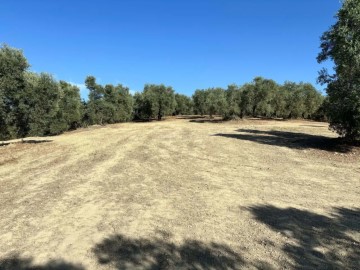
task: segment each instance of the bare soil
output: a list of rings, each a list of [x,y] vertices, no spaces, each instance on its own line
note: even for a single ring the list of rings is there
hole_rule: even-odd
[[[96,269],[360,269],[360,152],[358,148],[341,145],[326,123],[303,121],[250,120],[225,122],[194,118],[145,123],[129,123],[82,129],[54,137],[25,139],[25,143],[16,141],[0,143],[0,269],[63,269],[67,270]]]

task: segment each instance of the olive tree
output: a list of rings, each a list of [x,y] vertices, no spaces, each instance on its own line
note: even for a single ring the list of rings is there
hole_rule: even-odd
[[[25,75],[29,65],[21,50],[15,49],[3,44],[0,48],[0,139],[8,139],[20,136],[21,137],[25,136],[27,131],[27,106],[25,103],[27,99],[26,90],[26,80]]]
[[[328,60],[333,60],[335,74],[329,74],[326,69],[320,70],[318,81],[323,84],[328,84],[326,89],[328,96],[328,116],[331,128],[341,135],[346,137],[351,140],[360,140],[360,33],[360,2],[357,0],[345,0],[337,14],[336,18],[337,20],[335,24],[331,26],[329,30],[324,33],[321,38],[321,51],[317,58],[319,63]]]
[[[174,111],[176,103],[175,99],[174,90],[170,86],[150,84],[146,84],[144,88],[143,95],[143,101],[150,106],[151,117],[157,118],[157,120],[161,120],[165,115],[171,115]]]

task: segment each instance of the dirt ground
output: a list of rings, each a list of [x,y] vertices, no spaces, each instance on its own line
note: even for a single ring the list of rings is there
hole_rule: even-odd
[[[0,269],[63,269],[67,270],[118,269],[360,269],[360,152],[358,148],[350,148],[336,145],[335,134],[329,131],[326,123],[302,121],[281,121],[249,120],[229,122],[209,122],[204,119],[179,119],[159,122],[118,124],[77,130],[60,136],[41,138],[27,138],[25,143],[3,143],[0,150]]]

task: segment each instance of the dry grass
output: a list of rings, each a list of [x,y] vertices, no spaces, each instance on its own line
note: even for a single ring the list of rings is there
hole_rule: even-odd
[[[282,269],[319,268],[360,269],[360,162],[359,150],[339,146],[325,123],[298,121],[280,121],[250,120],[235,122],[213,123],[194,118],[159,122],[119,124],[80,130],[50,138],[30,138],[31,143],[13,143],[0,146],[0,269],[174,269]]]

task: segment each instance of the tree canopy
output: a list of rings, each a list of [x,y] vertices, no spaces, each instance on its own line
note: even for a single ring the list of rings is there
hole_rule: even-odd
[[[7,139],[20,136],[20,137],[26,135],[27,118],[26,93],[26,80],[25,75],[29,65],[21,50],[15,49],[5,45],[0,48],[0,138]]]
[[[189,115],[193,114],[193,102],[191,98],[185,95],[176,93],[175,96],[175,109],[174,114],[177,115]]]
[[[120,84],[115,86],[110,84],[103,86],[96,83],[96,78],[93,76],[88,76],[85,80],[85,84],[89,91],[89,100],[86,105],[86,109],[85,111],[87,124],[107,124],[123,122],[128,121],[132,119],[133,101],[132,97],[128,88]]]
[[[191,98],[182,94],[176,93],[172,87],[161,84],[146,84],[142,92],[131,94],[129,88],[122,85],[107,84],[103,85],[99,84],[94,76],[87,76],[84,83],[89,91],[88,100],[81,100],[79,88],[65,81],[58,81],[49,73],[35,73],[28,70],[29,64],[21,51],[5,45],[0,48],[0,140],[29,136],[42,136],[58,134],[79,127],[97,124],[101,125],[136,120],[162,120],[165,116],[197,114],[213,116],[217,115],[227,119],[243,118],[248,116],[253,117],[310,118],[316,117],[320,119],[332,99],[328,98],[322,106],[324,98],[310,83],[302,83],[286,82],[281,85],[272,80],[257,76],[253,81],[240,86],[234,84],[230,85],[225,89],[217,87],[196,90]]]
[[[327,84],[326,90],[328,95],[327,106],[327,113],[330,122],[330,126],[342,136],[346,137],[351,140],[356,140],[360,139],[360,2],[357,0],[345,0],[336,17],[337,20],[335,24],[331,26],[329,30],[324,33],[321,38],[321,51],[317,58],[319,63],[329,60],[334,61],[334,74],[330,74],[326,68],[320,71],[318,81],[323,84]]]
[[[145,110],[142,113],[144,117],[148,119],[153,118],[160,120],[166,115],[170,115],[174,112],[176,104],[175,97],[175,93],[172,87],[163,85],[163,84],[159,85],[151,84],[146,84],[140,98],[139,98],[138,102],[143,102],[139,106]]]

